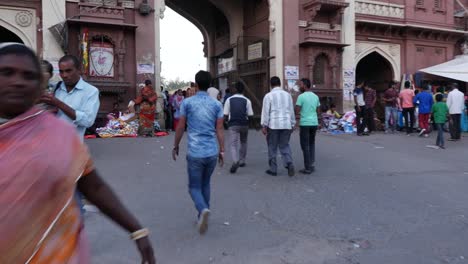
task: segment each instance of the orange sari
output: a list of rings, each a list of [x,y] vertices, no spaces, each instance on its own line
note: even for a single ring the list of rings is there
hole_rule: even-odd
[[[76,184],[80,177],[90,173],[93,169],[87,149],[76,135],[75,129],[52,115],[37,109],[32,109],[26,113],[0,126],[0,233],[2,237],[0,241],[0,258],[3,263],[23,263],[40,264],[53,263],[84,264],[89,263],[89,252],[83,235],[82,224],[79,210],[73,198]]]

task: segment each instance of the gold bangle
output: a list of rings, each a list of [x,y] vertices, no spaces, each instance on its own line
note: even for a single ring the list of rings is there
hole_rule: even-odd
[[[143,228],[143,229],[138,230],[130,234],[130,238],[133,240],[138,240],[142,238],[147,237],[149,234],[149,230],[147,228]]]

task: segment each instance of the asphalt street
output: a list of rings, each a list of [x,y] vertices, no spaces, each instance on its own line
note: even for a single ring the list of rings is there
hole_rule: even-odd
[[[151,229],[151,237],[159,263],[166,264],[364,264],[455,264],[468,263],[468,137],[460,142],[446,142],[446,150],[429,149],[425,146],[435,143],[434,134],[429,138],[408,137],[403,134],[387,135],[379,134],[368,137],[320,134],[317,139],[317,157],[316,172],[312,175],[298,175],[289,179],[286,170],[281,170],[276,178],[263,173],[267,167],[267,150],[265,137],[253,129],[250,133],[247,167],[239,170],[237,174],[229,174],[230,159],[228,151],[225,167],[216,169],[212,181],[212,215],[209,230],[205,236],[200,236],[195,229],[196,213],[188,193],[184,142],[179,160],[175,163],[171,158],[173,135],[161,138],[115,139],[95,139],[87,141],[100,173],[143,224]],[[109,263],[116,264],[139,263],[138,251],[126,233],[99,213],[86,213],[86,228],[92,247],[93,263]],[[302,169],[302,156],[299,144],[299,135],[296,131],[291,140],[296,169]]]

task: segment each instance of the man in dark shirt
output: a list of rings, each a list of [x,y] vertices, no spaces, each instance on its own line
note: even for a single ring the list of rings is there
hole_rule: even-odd
[[[237,82],[234,88],[229,89],[235,94],[231,96],[225,101],[224,112],[225,117],[228,121],[229,132],[230,136],[230,148],[233,160],[233,164],[230,170],[231,173],[235,173],[239,167],[244,167],[247,152],[248,124],[249,122],[248,117],[253,115],[251,101],[242,94],[245,88],[243,83]]]
[[[366,114],[364,118],[369,133],[375,131],[374,110],[374,109],[376,102],[377,97],[376,95],[376,91],[372,88],[366,83],[365,87],[364,85],[365,93],[364,98],[365,102]]]
[[[387,133],[391,131],[393,133],[395,132],[398,121],[398,110],[399,106],[398,99],[398,93],[396,89],[395,90],[396,84],[395,82],[391,82],[388,89],[385,92],[383,96],[383,100],[385,104],[385,132]]]

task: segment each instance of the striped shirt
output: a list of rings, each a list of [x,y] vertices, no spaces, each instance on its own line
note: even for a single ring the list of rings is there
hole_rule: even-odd
[[[261,124],[263,127],[267,127],[271,129],[292,129],[295,125],[296,122],[295,117],[293,101],[291,95],[280,87],[274,87],[270,93],[266,94],[263,100],[263,104],[261,120]]]

